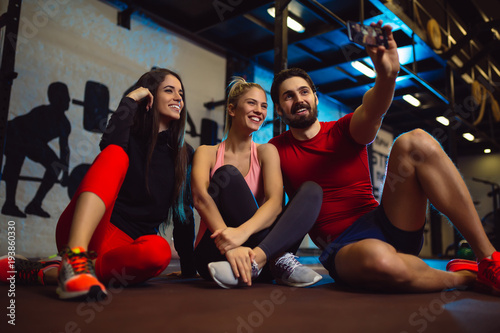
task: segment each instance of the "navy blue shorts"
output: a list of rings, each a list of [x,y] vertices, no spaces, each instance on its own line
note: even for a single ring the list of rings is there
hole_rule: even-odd
[[[330,275],[336,282],[340,280],[335,267],[335,257],[340,249],[349,244],[365,239],[377,239],[385,242],[393,246],[399,252],[415,255],[418,255],[423,245],[423,233],[424,227],[416,231],[404,231],[394,226],[387,217],[381,205],[369,212],[359,218],[336,239],[327,246],[319,258],[324,267],[328,270]]]

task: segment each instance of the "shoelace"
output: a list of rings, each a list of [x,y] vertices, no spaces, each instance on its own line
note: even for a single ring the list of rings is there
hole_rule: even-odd
[[[500,275],[500,266],[492,264],[487,267],[483,273],[483,276],[494,283],[496,283],[496,277]]]
[[[252,267],[251,272],[251,277],[254,278],[255,278],[259,275],[260,271],[258,267],[257,261],[253,260],[251,266]]]
[[[16,259],[15,265],[17,273],[19,280],[22,284],[38,284],[38,274],[41,268],[43,268],[43,264],[39,262],[33,262],[28,260],[20,259]]]
[[[73,269],[76,274],[88,273],[89,271],[89,261],[90,261],[85,255],[81,254],[77,254],[75,255],[69,255],[68,258]]]
[[[61,255],[66,255],[73,269],[75,274],[92,273],[92,262],[91,260],[97,257],[96,253],[93,251],[88,251],[79,253],[75,253],[69,249],[65,249]]]
[[[275,265],[287,271],[292,272],[296,267],[302,265],[294,258],[299,258],[291,254],[285,254],[276,261]]]

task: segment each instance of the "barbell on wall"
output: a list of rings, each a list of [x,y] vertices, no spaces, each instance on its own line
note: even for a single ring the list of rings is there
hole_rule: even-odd
[[[67,185],[67,190],[69,198],[72,198],[78,187],[81,181],[90,167],[90,164],[82,163],[74,168],[70,173],[68,178],[69,178],[67,183],[64,183],[60,180],[55,181],[65,188]],[[42,178],[37,177],[25,176],[20,175],[18,179],[21,180],[28,181],[41,182]]]
[[[93,81],[87,81],[85,86],[84,101],[81,101],[73,99],[71,103],[78,105],[83,106],[84,110],[83,117],[83,126],[85,130],[97,133],[103,133],[106,127],[108,115],[113,112],[109,108],[109,101],[110,99],[109,90],[105,84]]]

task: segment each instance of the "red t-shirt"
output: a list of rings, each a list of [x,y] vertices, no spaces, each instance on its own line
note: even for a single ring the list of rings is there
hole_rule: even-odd
[[[366,146],[356,143],[349,132],[349,125],[352,117],[352,112],[337,121],[319,123],[321,128],[318,134],[312,139],[301,141],[295,139],[290,130],[270,140],[270,142],[277,147],[280,157],[285,189],[290,198],[305,181],[313,181],[319,184],[323,189],[323,202],[319,216],[309,234],[313,242],[319,247],[323,249],[336,238],[359,217],[378,206],[373,194]]]

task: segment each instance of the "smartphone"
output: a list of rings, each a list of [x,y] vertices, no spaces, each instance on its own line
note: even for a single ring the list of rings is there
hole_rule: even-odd
[[[365,46],[380,46],[382,45],[388,48],[387,33],[382,29],[377,27],[373,27],[369,25],[364,25],[356,22],[348,21],[347,23],[348,37],[351,41],[360,45]]]

